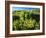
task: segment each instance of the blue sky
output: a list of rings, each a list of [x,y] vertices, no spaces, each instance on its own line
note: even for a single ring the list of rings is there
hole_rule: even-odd
[[[29,10],[36,9],[38,8],[34,8],[22,7],[14,7],[12,8],[13,12],[15,10]]]

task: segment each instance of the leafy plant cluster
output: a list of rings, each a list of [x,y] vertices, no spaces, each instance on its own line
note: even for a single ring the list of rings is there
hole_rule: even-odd
[[[31,10],[17,10],[13,11],[12,15],[13,19],[13,30],[36,30],[40,29],[40,10],[38,9],[35,9]]]

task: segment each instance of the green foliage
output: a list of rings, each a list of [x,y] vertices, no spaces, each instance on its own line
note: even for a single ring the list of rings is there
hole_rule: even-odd
[[[40,11],[39,9],[35,9],[33,10],[17,10],[13,11],[13,15],[12,13],[13,19],[13,30],[35,30],[40,29],[40,22],[39,24],[40,20],[39,21],[40,17],[40,13],[39,15]],[[19,17],[19,18],[18,19],[18,17]]]

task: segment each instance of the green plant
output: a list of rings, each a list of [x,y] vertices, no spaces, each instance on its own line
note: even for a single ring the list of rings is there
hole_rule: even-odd
[[[40,10],[39,9],[36,9],[32,10],[17,10],[13,11],[13,15],[12,13],[13,19],[13,30],[35,30],[40,29],[40,22],[39,24],[40,20],[39,21],[40,17],[40,13],[39,15]],[[36,12],[36,10],[37,10],[37,11]]]

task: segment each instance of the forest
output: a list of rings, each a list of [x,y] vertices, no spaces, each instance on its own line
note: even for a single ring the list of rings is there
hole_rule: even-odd
[[[20,30],[36,30],[40,29],[40,9],[34,9],[30,10],[15,10],[12,12],[12,16],[13,20],[12,19],[12,24],[13,28],[12,26],[13,30],[12,28],[13,31]]]

